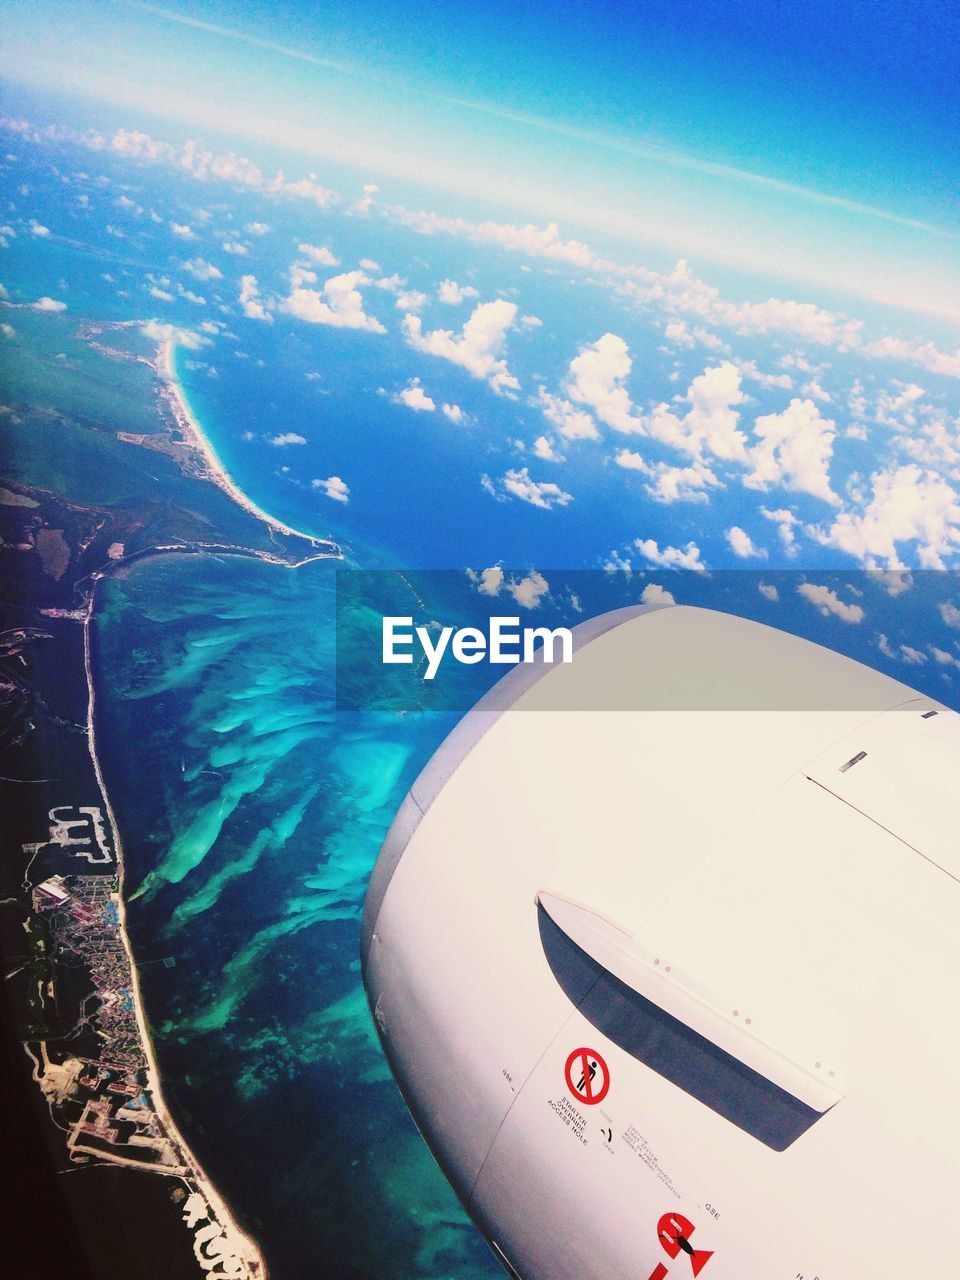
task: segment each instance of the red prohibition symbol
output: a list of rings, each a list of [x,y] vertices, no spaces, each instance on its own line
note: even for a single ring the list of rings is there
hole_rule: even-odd
[[[572,1051],[567,1058],[565,1068],[565,1081],[570,1092],[577,1101],[583,1105],[594,1105],[600,1103],[607,1095],[610,1084],[610,1074],[606,1063],[602,1057],[592,1049],[581,1047]]]

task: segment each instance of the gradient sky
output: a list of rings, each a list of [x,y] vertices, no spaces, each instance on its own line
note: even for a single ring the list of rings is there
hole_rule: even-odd
[[[82,94],[110,105],[115,123],[136,127],[140,112],[169,118],[174,132],[216,130],[255,144],[358,165],[370,176],[419,181],[432,187],[448,211],[470,215],[478,199],[516,216],[559,219],[566,233],[591,230],[622,240],[653,241],[678,252],[837,287],[901,304],[960,315],[960,218],[956,201],[960,10],[933,0],[865,0],[855,5],[812,1],[801,5],[711,0],[685,5],[659,0],[639,4],[463,2],[387,6],[372,0],[322,4],[204,2],[158,6],[108,0],[82,0],[67,7],[49,0],[15,0],[7,6],[8,75],[24,84]]]

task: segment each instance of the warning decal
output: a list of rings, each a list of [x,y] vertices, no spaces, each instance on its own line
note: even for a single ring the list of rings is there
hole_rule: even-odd
[[[610,1084],[609,1068],[603,1058],[592,1049],[581,1047],[572,1051],[567,1058],[565,1068],[565,1079],[568,1090],[581,1105],[594,1105],[599,1103],[606,1097]]]
[[[694,1277],[698,1276],[705,1265],[714,1256],[713,1252],[695,1248],[689,1241],[695,1230],[693,1223],[680,1213],[668,1213],[661,1216],[657,1228],[657,1234],[662,1247],[671,1259],[677,1260],[681,1253],[686,1254]],[[668,1268],[662,1263],[658,1263],[648,1280],[668,1280]]]

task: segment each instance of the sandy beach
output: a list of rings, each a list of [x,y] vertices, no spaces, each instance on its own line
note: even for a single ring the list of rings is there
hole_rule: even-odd
[[[185,440],[203,456],[205,477],[222,489],[242,508],[273,530],[286,536],[304,540],[312,547],[319,548],[329,545],[327,541],[296,529],[275,518],[255,503],[237,486],[224,467],[190,408],[177,377],[174,360],[176,341],[171,337],[160,345],[156,368],[167,393],[166,398]]]
[[[105,783],[97,751],[95,723],[95,692],[91,658],[91,628],[95,613],[95,596],[101,575],[96,575],[89,591],[83,624],[84,660],[88,699],[87,738],[89,752],[113,840],[118,870],[118,911],[120,932],[129,963],[132,1000],[146,1064],[150,1099],[164,1133],[174,1146],[180,1161],[181,1175],[189,1192],[183,1215],[186,1229],[195,1231],[194,1250],[201,1270],[235,1277],[239,1280],[267,1280],[266,1264],[255,1242],[240,1228],[227,1204],[205,1172],[178,1129],[164,1101],[158,1067],[141,997],[138,972],[130,944],[126,921],[125,870],[121,836]]]

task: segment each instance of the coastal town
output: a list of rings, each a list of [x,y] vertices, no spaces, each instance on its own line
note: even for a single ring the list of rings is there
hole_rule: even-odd
[[[104,1182],[89,1183],[91,1172],[109,1170],[116,1211],[108,1214],[114,1239],[87,1240],[111,1277],[108,1258],[128,1256],[141,1220],[164,1225],[154,1233],[152,1265],[169,1280],[202,1276],[263,1280],[267,1268],[258,1245],[238,1221],[186,1141],[165,1102],[126,924],[122,838],[107,790],[97,737],[95,638],[97,601],[104,583],[146,557],[208,553],[254,557],[288,570],[313,559],[340,558],[337,543],[289,528],[258,508],[234,486],[207,445],[176,383],[170,345],[145,342],[137,325],[81,325],[74,338],[153,397],[156,430],[146,437],[125,431],[121,380],[105,380],[117,402],[108,439],[118,458],[130,452],[150,477],[151,454],[165,453],[175,462],[162,506],[135,491],[113,504],[85,502],[80,487],[65,492],[42,476],[5,475],[0,484],[0,569],[7,587],[0,605],[0,801],[7,816],[0,867],[0,938],[5,996],[18,1032],[36,1103],[48,1116],[45,1133],[51,1168],[59,1173],[67,1204],[88,1205]],[[17,404],[17,420],[50,422],[50,409]],[[104,424],[81,427],[93,441],[103,439]],[[138,958],[139,963],[174,965],[172,956]]]
[[[32,912],[26,924],[32,953],[24,962],[34,980],[32,1018],[42,1038],[25,1040],[24,1047],[55,1127],[64,1133],[67,1157],[76,1165],[102,1162],[152,1172],[177,1180],[173,1190],[202,1273],[251,1280],[265,1273],[257,1253],[215,1201],[197,1163],[164,1112],[154,1084],[155,1073],[138,1019],[135,977],[123,929],[118,863],[100,805],[58,805],[48,810],[45,837],[23,844]],[[35,881],[34,868],[51,873]]]

